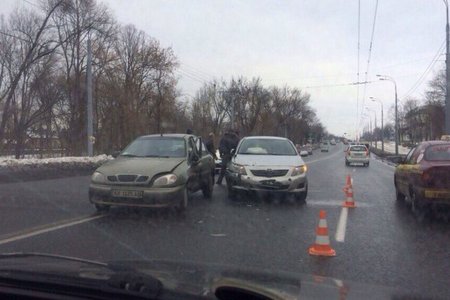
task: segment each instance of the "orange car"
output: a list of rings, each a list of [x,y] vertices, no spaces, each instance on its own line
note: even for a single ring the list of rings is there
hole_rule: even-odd
[[[450,207],[450,141],[427,141],[419,144],[411,150],[396,168],[394,178],[394,182],[396,190],[397,200],[405,200],[411,204],[411,208],[414,213],[420,213],[431,207],[436,207],[441,205]]]

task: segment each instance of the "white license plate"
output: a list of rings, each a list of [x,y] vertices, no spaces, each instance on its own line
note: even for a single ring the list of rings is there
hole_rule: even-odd
[[[131,198],[141,198],[143,197],[143,193],[142,191],[124,190],[113,190],[112,192],[112,196],[116,197]]]

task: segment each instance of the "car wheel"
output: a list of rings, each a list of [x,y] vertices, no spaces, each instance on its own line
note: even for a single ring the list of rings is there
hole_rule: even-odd
[[[404,201],[405,199],[405,195],[404,195],[399,191],[398,187],[394,188],[396,189],[396,200],[400,202],[400,201]]]
[[[230,181],[231,180],[226,179],[227,186],[228,196],[229,199],[234,200],[236,197],[236,191],[233,190],[232,185]]]
[[[182,198],[179,203],[175,208],[178,213],[181,213],[185,211],[188,205],[188,201],[189,197],[188,194],[188,190],[186,186],[185,186],[183,190],[183,193]]]
[[[95,207],[97,211],[97,212],[101,213],[106,212],[108,211],[110,207],[109,205],[99,204],[97,204],[96,202]]]
[[[306,186],[306,190],[305,191],[300,193],[296,195],[296,199],[298,203],[306,203],[306,200],[308,192],[308,186]]]
[[[422,221],[425,219],[426,213],[426,208],[422,200],[420,200],[416,193],[415,194],[414,190],[411,190],[410,193],[411,210],[418,221]]]
[[[214,185],[214,176],[213,174],[210,176],[208,176],[208,181],[207,183],[202,189],[203,194],[206,199],[211,199],[212,197]]]

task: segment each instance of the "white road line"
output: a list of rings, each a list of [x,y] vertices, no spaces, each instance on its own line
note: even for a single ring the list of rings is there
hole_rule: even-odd
[[[0,245],[2,245],[16,241],[24,239],[38,235],[49,232],[65,228],[84,223],[98,219],[103,217],[106,215],[97,215],[93,216],[89,216],[81,218],[71,221],[66,222],[57,224],[48,224],[48,226],[44,228],[41,227],[34,230],[32,229],[26,233],[22,233],[15,235],[11,237],[0,240]]]
[[[345,238],[347,221],[348,215],[348,209],[347,207],[343,207],[341,210],[341,211],[336,232],[335,236],[335,240],[339,242],[344,242]]]
[[[345,200],[331,200],[333,199],[328,200],[324,200],[322,199],[318,200],[308,199],[307,201],[307,205],[310,206],[316,206],[314,205],[321,206],[329,206],[342,207],[342,205]],[[371,207],[374,205],[358,201],[356,204],[359,207],[357,208],[367,207]]]

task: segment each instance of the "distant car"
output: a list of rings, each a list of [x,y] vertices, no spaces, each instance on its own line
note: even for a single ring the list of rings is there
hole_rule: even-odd
[[[346,152],[345,159],[345,165],[348,166],[351,164],[362,164],[365,166],[369,166],[370,160],[370,155],[369,151],[365,145],[350,145],[347,150]]]
[[[320,148],[321,152],[329,152],[329,143],[327,140],[326,142],[322,142],[320,146]]]
[[[336,145],[336,142],[333,138],[330,142],[331,145]]]
[[[397,200],[405,200],[411,204],[412,211],[417,214],[421,213],[433,206],[443,206],[450,207],[450,141],[428,141],[422,143],[410,150],[406,157],[396,168],[394,176],[394,182]]]
[[[214,170],[215,166],[213,158],[208,152],[200,138],[187,134],[158,134],[138,137],[113,160],[106,163],[97,169],[92,175],[89,190],[89,199],[95,206],[98,211],[105,211],[111,206],[158,207],[174,207],[180,211],[185,210],[188,204],[188,194],[201,190],[206,198],[211,198],[214,184]]]
[[[305,157],[309,155],[308,151],[306,150],[301,150],[299,154],[301,155],[299,156]]]
[[[304,202],[307,196],[308,187],[307,174],[306,176],[307,167],[302,159],[298,154],[293,143],[288,139],[279,137],[259,136],[246,137],[241,140],[227,168],[226,178],[229,198],[233,199],[238,192],[242,192],[262,194],[293,195],[299,202]]]
[[[313,153],[313,146],[311,144],[307,144],[306,146],[306,150],[308,153],[308,155],[312,155]]]

